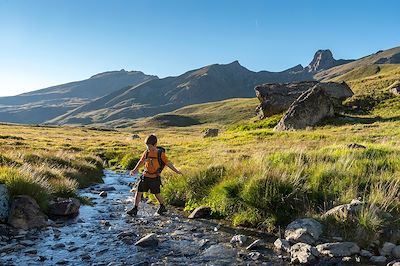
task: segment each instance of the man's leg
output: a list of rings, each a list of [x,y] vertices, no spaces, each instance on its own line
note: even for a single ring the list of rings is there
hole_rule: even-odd
[[[126,212],[128,213],[126,214],[134,216],[137,215],[138,210],[138,206],[140,202],[143,192],[139,192],[137,191],[135,196],[135,200],[134,207]]]
[[[158,214],[162,214],[167,211],[165,205],[164,206],[164,201],[160,193],[156,193],[158,194],[155,194],[155,196],[157,199],[160,205],[157,211]]]

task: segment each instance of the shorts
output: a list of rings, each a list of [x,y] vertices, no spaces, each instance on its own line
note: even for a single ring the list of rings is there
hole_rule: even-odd
[[[139,192],[147,192],[150,190],[151,193],[154,194],[159,194],[160,192],[161,180],[160,176],[156,177],[157,178],[144,177],[142,176],[140,181],[139,182],[137,190]]]

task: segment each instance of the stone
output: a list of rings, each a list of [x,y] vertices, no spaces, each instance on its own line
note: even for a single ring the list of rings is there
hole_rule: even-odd
[[[370,258],[370,262],[380,264],[385,263],[387,259],[385,256],[373,256],[371,257]]]
[[[349,204],[345,204],[337,206],[329,210],[324,214],[323,215],[324,218],[329,216],[333,216],[335,217],[343,220],[347,220],[352,218],[361,211],[365,203],[360,201],[356,199],[353,199]]]
[[[316,246],[316,248],[321,255],[323,255],[331,257],[344,257],[351,256],[360,252],[360,248],[356,243],[350,242],[336,242],[332,243],[327,243],[321,244]]]
[[[107,192],[105,191],[101,191],[99,194],[100,197],[107,197]]]
[[[38,251],[36,249],[32,248],[25,250],[24,253],[29,254],[33,254],[33,255],[37,254]]]
[[[59,198],[55,200],[54,200],[49,203],[49,212],[51,215],[60,216],[74,216],[78,214],[79,214],[80,203],[78,199],[72,198],[65,199],[63,198]]]
[[[318,250],[314,247],[308,244],[304,243],[296,243],[290,248],[291,262],[293,264],[298,264],[296,263],[305,264],[311,264],[316,261],[319,255]]]
[[[395,258],[399,259],[400,257],[400,245],[395,246],[392,250],[392,256]]]
[[[388,90],[395,96],[400,96],[400,81],[398,81],[394,82],[391,86],[389,86]]]
[[[341,106],[342,101],[354,95],[349,86],[345,83],[336,83],[334,82],[320,83],[316,81],[302,81],[304,82],[281,83],[264,84],[255,87],[256,95],[260,103],[256,110],[258,113],[260,118],[264,118],[287,111],[287,110],[301,95],[301,94],[317,85],[323,88],[324,92],[326,92],[335,106]]]
[[[351,143],[346,146],[350,149],[366,149],[367,147],[363,145],[356,143]]]
[[[217,137],[219,133],[219,129],[211,128],[207,129],[203,134],[203,136],[204,138],[209,137]]]
[[[100,189],[103,191],[107,191],[107,192],[111,191],[115,191],[116,190],[115,187],[111,186],[104,186]]]
[[[400,262],[396,261],[395,261],[388,263],[387,266],[400,266]]]
[[[258,239],[254,241],[251,244],[245,248],[248,250],[253,250],[263,248],[265,244],[263,240],[259,239]]]
[[[140,136],[137,134],[133,134],[131,137],[131,139],[140,139]]]
[[[231,258],[235,256],[236,250],[221,243],[219,244],[211,245],[211,246],[203,251],[202,255],[205,260],[225,259],[227,259]]]
[[[145,247],[154,247],[158,246],[159,241],[158,240],[157,235],[153,233],[152,233],[145,236],[139,240],[135,243],[136,246]]]
[[[235,237],[234,235],[230,241],[231,244],[237,244],[241,246],[245,243],[243,242],[246,242],[247,238],[247,236],[243,235],[235,235]]]
[[[261,253],[259,252],[250,252],[248,255],[250,259],[255,260],[259,260],[261,257]]]
[[[279,122],[274,129],[278,131],[297,130],[304,129],[311,126],[315,125],[323,119],[334,116],[334,107],[333,103],[328,95],[324,91],[322,87],[317,85],[301,94],[291,105],[288,110]]]
[[[210,216],[211,212],[211,208],[207,206],[201,206],[192,211],[192,213],[187,217],[190,219],[201,218],[205,218]]]
[[[287,227],[285,231],[285,239],[292,243],[303,242],[301,243],[313,244],[317,241],[322,233],[322,226],[319,222],[314,219],[310,218],[306,218],[302,219],[298,219],[290,223]]]
[[[280,251],[289,252],[290,250],[290,244],[288,240],[284,239],[278,238],[274,243],[275,248]]]
[[[60,249],[65,247],[65,244],[61,243],[58,243],[54,245],[53,244],[52,249]]]
[[[23,195],[21,196],[15,196],[10,209],[10,213],[8,219],[8,224],[16,228],[26,230],[34,228],[41,228],[47,226],[47,219],[46,215],[44,215],[39,206],[34,199],[28,196]]]
[[[397,246],[396,245],[390,242],[385,242],[382,247],[379,251],[380,255],[383,256],[391,256],[392,254],[393,249]]]
[[[373,256],[373,255],[370,251],[362,249],[360,252],[360,256],[363,257],[369,258]]]
[[[1,223],[5,223],[7,220],[9,214],[10,208],[10,204],[9,193],[7,188],[4,184],[0,184],[0,221]]]

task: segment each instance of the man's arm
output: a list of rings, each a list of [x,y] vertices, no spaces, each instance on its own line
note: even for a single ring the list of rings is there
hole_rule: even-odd
[[[169,162],[165,165],[167,166],[176,173],[179,174],[183,175],[182,174],[182,172],[175,167],[171,162]]]
[[[130,175],[134,175],[138,173],[138,169],[144,165],[144,160],[140,160],[136,165],[133,170],[130,171]]]

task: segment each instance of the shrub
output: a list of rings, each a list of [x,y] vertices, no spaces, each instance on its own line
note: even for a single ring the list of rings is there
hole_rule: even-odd
[[[52,196],[57,197],[67,198],[72,197],[76,198],[78,196],[77,191],[78,185],[79,185],[77,181],[67,178],[63,178],[61,179],[54,179],[49,181],[51,188]]]
[[[195,174],[187,176],[187,198],[193,200],[199,200],[204,198],[208,195],[209,191],[213,185],[217,183],[221,179],[225,172],[225,167],[221,166],[212,166]]]
[[[140,159],[141,158],[132,154],[127,154],[121,159],[119,164],[121,168],[126,170],[133,169],[136,165],[137,163]]]

